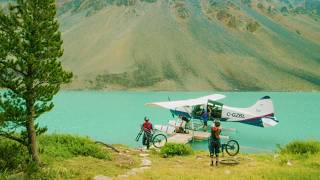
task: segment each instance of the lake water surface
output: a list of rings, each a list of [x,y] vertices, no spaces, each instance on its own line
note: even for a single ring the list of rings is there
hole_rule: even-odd
[[[280,121],[276,127],[262,128],[239,123],[222,123],[223,127],[237,128],[237,133],[228,134],[238,140],[241,147],[241,152],[269,152],[276,149],[276,144],[285,144],[293,140],[302,139],[315,139],[320,140],[320,93],[295,93],[273,92],[109,92],[87,91],[65,91],[59,93],[54,99],[55,107],[51,112],[47,113],[40,117],[40,123],[47,126],[49,133],[67,133],[81,135],[85,135],[97,140],[112,144],[125,144],[134,147],[138,147],[142,143],[134,141],[139,129],[139,125],[143,123],[143,117],[147,115],[153,124],[166,124],[172,117],[168,110],[154,107],[146,107],[144,104],[148,102],[161,101],[166,101],[169,97],[173,100],[192,98],[217,93],[223,94],[228,96],[220,102],[230,106],[241,107],[247,107],[252,105],[260,98],[266,95],[271,96],[274,104],[276,118]],[[191,145],[196,149],[207,149],[207,142],[196,142]]]

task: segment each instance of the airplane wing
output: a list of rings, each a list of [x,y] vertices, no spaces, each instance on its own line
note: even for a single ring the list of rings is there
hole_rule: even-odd
[[[216,101],[222,99],[226,97],[225,95],[219,94],[213,94],[211,95],[205,96],[193,99],[182,100],[174,101],[156,102],[150,103],[146,103],[147,106],[156,106],[168,109],[174,109],[180,107],[191,106],[207,104],[208,100]]]

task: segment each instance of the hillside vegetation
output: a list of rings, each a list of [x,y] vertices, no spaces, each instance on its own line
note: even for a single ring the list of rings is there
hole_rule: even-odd
[[[308,91],[320,91],[320,2],[316,0],[226,0],[93,0],[57,0],[58,15],[63,35],[65,52],[62,61],[64,66],[73,71],[75,75],[73,83],[65,88],[79,89],[144,90],[217,90],[221,91],[248,90],[291,91],[299,90]]]

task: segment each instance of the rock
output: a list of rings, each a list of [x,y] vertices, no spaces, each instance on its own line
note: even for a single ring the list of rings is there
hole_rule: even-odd
[[[141,168],[134,168],[130,170],[137,173],[143,172],[145,170]]]
[[[151,151],[145,148],[147,147],[141,147],[137,149],[141,152],[147,152]]]
[[[231,171],[230,170],[226,170],[223,172],[227,175],[231,174]]]
[[[196,159],[199,160],[204,159],[200,156],[196,156]]]
[[[148,159],[144,158],[146,159],[142,159],[142,165],[141,163],[142,168],[144,166],[151,166],[152,164],[152,162]]]
[[[99,175],[97,176],[96,176],[92,179],[97,180],[111,180],[113,179],[107,176]]]
[[[129,176],[125,174],[124,175],[120,175],[117,177],[122,178],[128,178]]]
[[[146,166],[144,167],[140,167],[141,170],[146,170],[152,168],[150,166]]]
[[[168,156],[166,153],[162,155],[163,158],[167,158]]]
[[[126,175],[131,176],[138,174],[137,173],[137,172],[130,170],[132,171],[127,172]]]
[[[150,155],[146,153],[140,153],[139,156],[144,157],[148,157]]]

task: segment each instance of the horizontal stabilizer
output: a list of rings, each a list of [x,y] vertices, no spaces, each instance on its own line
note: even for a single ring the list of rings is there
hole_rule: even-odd
[[[261,118],[261,120],[264,128],[265,127],[274,126],[278,124],[278,120],[277,122],[274,118]]]

